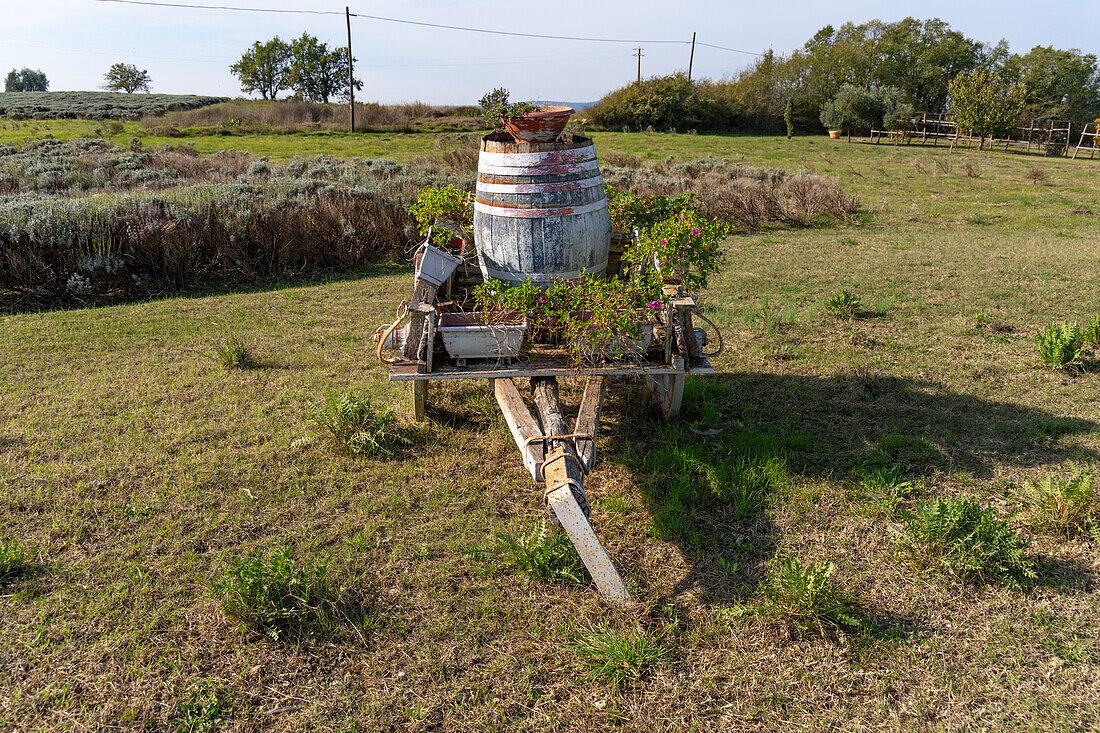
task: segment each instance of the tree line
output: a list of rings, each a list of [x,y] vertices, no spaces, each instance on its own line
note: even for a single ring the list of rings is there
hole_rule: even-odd
[[[329,48],[327,44],[306,32],[300,37],[287,43],[277,36],[265,42],[256,41],[229,69],[240,82],[242,91],[246,93],[259,93],[263,99],[276,99],[280,91],[289,90],[304,100],[327,103],[333,99],[346,101],[350,98],[349,77],[349,55],[347,47]],[[355,79],[355,89],[362,89],[362,81]]]
[[[950,105],[950,83],[961,75],[981,72],[991,84],[1019,95],[1024,116],[1071,120],[1076,127],[1100,117],[1100,68],[1095,54],[1038,45],[1025,54],[1012,53],[1004,40],[992,45],[969,38],[940,19],[921,20],[908,18],[895,22],[847,23],[838,28],[829,25],[816,32],[802,47],[785,56],[769,51],[740,73],[718,82],[707,80],[689,82],[682,74],[645,80],[614,91],[588,112],[594,124],[613,127],[726,129],[763,132],[783,131],[785,110],[795,129],[815,132],[822,129],[821,113],[846,84],[915,111],[944,112]]]

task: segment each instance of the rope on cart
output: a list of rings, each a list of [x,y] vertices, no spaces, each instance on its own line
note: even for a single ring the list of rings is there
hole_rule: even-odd
[[[593,435],[574,433],[568,434],[545,436],[534,436],[526,440],[524,444],[524,449],[537,442],[543,442],[544,451],[548,452],[549,446],[549,442],[555,440],[572,440],[575,449],[579,454],[580,450],[575,443],[579,439],[594,441]],[[583,461],[578,461],[582,472],[587,476],[588,470]]]
[[[389,326],[382,330],[378,338],[377,344],[376,355],[380,362],[384,364],[394,364],[405,360],[398,357],[390,359],[382,356],[382,350],[387,338],[396,330],[400,323],[409,313],[408,305],[407,301],[401,301],[397,308],[397,318]]]
[[[721,354],[724,349],[724,341],[720,329],[709,319],[701,313],[697,311],[693,314],[704,321],[712,327],[718,338],[718,346],[717,350],[711,353],[707,353],[703,352],[703,356],[709,358],[715,357]]]

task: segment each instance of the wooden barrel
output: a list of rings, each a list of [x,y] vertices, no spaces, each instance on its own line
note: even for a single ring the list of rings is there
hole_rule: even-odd
[[[550,143],[517,143],[500,133],[487,136],[482,141],[479,159],[474,210],[474,235],[481,270],[484,277],[516,282],[528,279],[537,284],[546,284],[559,279],[578,279],[586,273],[603,274],[607,265],[611,233],[610,219],[595,147],[590,138],[567,135],[566,140]]]

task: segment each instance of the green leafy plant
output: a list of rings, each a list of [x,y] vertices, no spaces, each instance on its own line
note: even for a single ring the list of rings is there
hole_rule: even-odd
[[[332,629],[335,607],[335,591],[329,584],[326,567],[300,563],[293,559],[291,548],[284,547],[273,551],[269,557],[259,550],[242,557],[233,558],[211,585],[225,615],[275,640],[296,632],[300,633],[312,627],[323,632]]]
[[[175,715],[168,721],[171,728],[179,733],[212,733],[223,721],[222,717],[229,708],[225,693],[219,686],[209,681],[193,683],[188,690],[187,698],[178,704]]]
[[[1040,357],[1043,363],[1057,370],[1080,363],[1080,354],[1086,343],[1086,331],[1076,323],[1068,323],[1064,322],[1059,324],[1050,324],[1036,334],[1035,341]]]
[[[618,690],[625,683],[640,679],[650,667],[668,659],[667,651],[659,645],[658,639],[639,629],[616,631],[604,625],[593,627],[584,627],[578,630],[572,642],[572,647],[581,658],[588,669],[586,676],[590,678],[602,678],[611,682],[613,689]]]
[[[1029,483],[1027,490],[1022,496],[1028,514],[1039,528],[1051,530],[1067,537],[1082,534],[1100,532],[1100,495],[1094,488],[1094,471],[1090,468],[1076,469],[1068,479],[1051,472],[1037,483]]]
[[[259,363],[254,356],[250,347],[242,338],[230,336],[214,344],[215,357],[225,368],[238,369],[251,369],[257,367]]]
[[[839,319],[852,319],[861,306],[862,302],[859,296],[845,289],[841,292],[830,297],[825,303],[826,311],[833,317]]]
[[[1023,89],[1018,85],[1009,85],[996,74],[983,69],[976,69],[961,73],[948,84],[948,109],[959,126],[979,138],[979,150],[983,149],[986,137],[998,137],[1006,135],[1017,125],[1025,103]]]
[[[529,580],[587,582],[588,573],[567,535],[562,532],[551,533],[548,522],[544,519],[527,532],[514,536],[503,533],[498,534],[496,544],[490,548],[481,548],[468,551],[467,556],[482,561],[497,561],[504,567],[512,567],[519,573]]]
[[[804,564],[790,557],[786,557],[773,562],[767,583],[763,589],[764,598],[763,611],[770,616],[788,621],[803,632],[817,633],[823,636],[830,632],[842,634],[845,630],[860,632],[867,631],[870,624],[853,613],[849,599],[835,584],[832,579],[836,567],[830,562]]]
[[[877,466],[870,468],[860,482],[861,486],[871,499],[882,502],[892,506],[918,489],[917,485],[904,477],[904,467],[899,463],[893,463],[885,466]]]
[[[1085,336],[1084,334],[1085,343],[1094,348],[1100,347],[1100,313],[1092,317],[1085,326]]]
[[[917,504],[916,512],[902,512],[900,524],[892,528],[900,549],[918,569],[941,568],[964,580],[985,584],[994,582],[1017,588],[1025,581],[1036,577],[1033,564],[1024,554],[1027,545],[993,509],[982,507],[968,499],[936,499]]]
[[[503,120],[518,117],[539,109],[539,106],[529,102],[518,102],[509,104],[509,91],[504,88],[497,88],[492,91],[483,95],[479,103],[481,107],[481,115],[496,129],[503,127]]]
[[[398,421],[388,408],[377,410],[367,397],[350,390],[337,393],[330,390],[324,404],[310,404],[310,419],[319,429],[321,435],[346,452],[357,455],[394,456],[393,446],[409,445],[412,441],[398,425]]]
[[[32,557],[34,553],[19,540],[5,540],[0,542],[0,581],[17,576],[27,571]]]
[[[528,281],[516,285],[490,279],[472,290],[475,307],[493,318],[493,314],[509,314],[519,311],[527,313],[529,339],[540,342],[566,342],[575,363],[579,365],[621,358],[632,350],[632,340],[640,336],[642,324],[653,321],[655,311],[661,307],[660,282],[653,277],[621,278],[600,278],[589,275],[580,281],[557,281],[544,289]]]
[[[453,222],[461,229],[464,236],[468,235],[473,219],[473,205],[467,193],[450,184],[440,186],[428,186],[421,189],[414,204],[410,207],[409,212],[417,222],[418,232],[421,236],[426,236],[437,219]],[[454,234],[448,229],[440,228],[432,231],[432,243],[437,246],[448,246]]]

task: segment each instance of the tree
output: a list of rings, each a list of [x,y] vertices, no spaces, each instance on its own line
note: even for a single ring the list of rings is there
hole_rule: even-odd
[[[119,62],[112,65],[104,77],[106,82],[105,88],[114,91],[123,91],[130,93],[140,90],[148,92],[151,80],[146,70],[139,70],[136,66]]]
[[[47,77],[41,70],[35,70],[25,67],[19,71],[12,69],[7,76],[5,82],[5,92],[30,92],[47,91],[49,84]]]
[[[1006,61],[1002,74],[1005,79],[1021,86],[1025,101],[1025,111],[1029,116],[1071,120],[1075,126],[1082,126],[1100,116],[1100,72],[1095,54],[1083,54],[1077,49],[1066,50],[1037,46],[1025,55],[1014,55]]]
[[[328,46],[307,32],[290,43],[290,53],[289,84],[296,94],[307,100],[328,103],[333,96],[346,101],[350,96],[348,81],[348,51],[346,47],[329,50]],[[359,89],[363,86],[361,80],[355,80],[355,88]]]
[[[265,43],[257,41],[243,54],[239,60],[230,66],[230,70],[240,81],[242,91],[246,93],[259,92],[263,99],[275,99],[279,91],[289,88],[290,60],[290,46],[276,36]]]
[[[495,107],[507,107],[510,94],[507,88],[499,87],[483,95],[479,101],[479,106],[484,110],[489,110]]]
[[[983,149],[985,138],[1007,135],[1018,123],[1024,107],[1024,99],[1021,87],[1004,82],[999,76],[991,72],[979,69],[959,75],[949,83],[948,109],[959,126],[979,137],[979,150]]]

